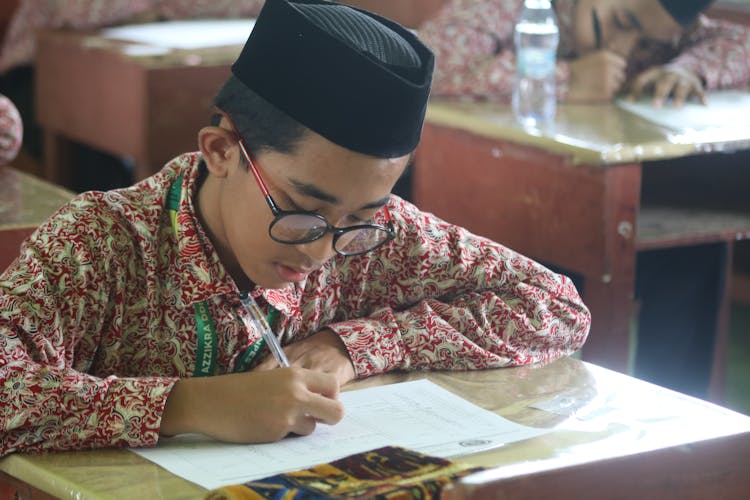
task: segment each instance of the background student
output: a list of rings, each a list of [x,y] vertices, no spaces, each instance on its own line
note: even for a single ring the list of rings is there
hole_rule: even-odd
[[[745,86],[750,80],[750,31],[744,26],[710,19],[700,14],[713,2],[709,0],[555,0],[553,4],[557,16],[560,35],[557,69],[559,101],[585,103],[608,102],[622,92],[639,95],[650,90],[657,105],[672,95],[676,105],[691,97],[702,99],[706,90]],[[436,54],[436,66],[433,96],[471,96],[491,100],[510,101],[515,75],[514,28],[523,7],[523,0],[446,0],[446,6],[420,27],[419,36]]]

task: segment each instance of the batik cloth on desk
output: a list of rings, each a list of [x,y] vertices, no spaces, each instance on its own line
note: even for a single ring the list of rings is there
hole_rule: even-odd
[[[206,500],[254,500],[259,499],[308,500],[341,498],[402,500],[439,498],[441,489],[446,485],[483,468],[423,454],[400,447],[389,446],[355,454],[334,461],[298,471],[275,475],[264,479],[215,489],[208,493]]]

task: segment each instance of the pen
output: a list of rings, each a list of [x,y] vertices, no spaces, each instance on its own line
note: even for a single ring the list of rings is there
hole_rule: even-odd
[[[239,297],[243,306],[255,325],[260,331],[262,336],[280,367],[289,367],[290,364],[278,340],[271,330],[267,322],[263,316],[254,298],[247,292],[241,292]]]
[[[596,49],[602,49],[602,40],[601,25],[599,17],[597,11],[593,8],[591,12],[593,30],[594,32]]]

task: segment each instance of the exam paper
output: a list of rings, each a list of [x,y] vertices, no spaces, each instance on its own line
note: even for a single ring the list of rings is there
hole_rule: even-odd
[[[537,429],[514,423],[463,399],[427,380],[422,380],[374,387],[341,393],[340,398],[345,406],[346,414],[343,420],[334,426],[319,424],[312,435],[301,437],[290,437],[275,443],[256,445],[236,445],[217,442],[202,436],[187,435],[161,440],[157,447],[131,450],[177,475],[208,489],[245,482],[334,460],[352,454],[389,445],[400,446],[436,456],[453,457],[485,450],[547,433],[549,429]]]
[[[635,102],[619,99],[616,105],[651,122],[675,131],[686,131],[728,127],[750,127],[750,114],[741,112],[750,108],[750,92],[738,90],[729,90],[725,91],[712,91],[707,96],[707,105],[687,101],[681,108],[674,108],[671,101],[666,101],[661,108],[655,108],[651,97],[643,98]]]
[[[195,49],[239,45],[244,45],[256,21],[250,17],[245,19],[195,20],[173,21],[126,25],[104,29],[100,31],[100,36],[111,39],[125,40],[163,49]]]

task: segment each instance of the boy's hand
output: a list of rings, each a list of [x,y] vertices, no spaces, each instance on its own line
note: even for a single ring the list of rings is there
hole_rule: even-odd
[[[648,69],[636,77],[633,81],[628,99],[637,100],[646,89],[653,89],[653,105],[660,108],[666,99],[672,96],[674,100],[674,108],[680,108],[686,100],[693,96],[697,97],[702,104],[706,104],[705,90],[701,78],[689,71],[681,68],[669,66],[659,66]]]
[[[335,333],[328,329],[324,329],[307,338],[284,347],[284,352],[292,365],[334,375],[341,386],[355,378],[355,372],[347,351],[343,343]],[[268,356],[255,369],[260,370],[277,369],[278,365],[272,356]]]
[[[570,74],[568,94],[565,102],[576,103],[585,103],[590,104],[610,102],[620,89],[624,81],[627,63],[624,57],[611,51],[605,50],[597,50],[574,60],[569,63]]]
[[[162,418],[160,434],[171,435],[182,433],[201,433],[223,441],[243,443],[255,443],[276,441],[291,433],[306,435],[313,432],[317,422],[335,424],[343,418],[344,408],[338,399],[339,385],[334,375],[296,367],[216,376],[182,379],[175,384],[167,400]]]

